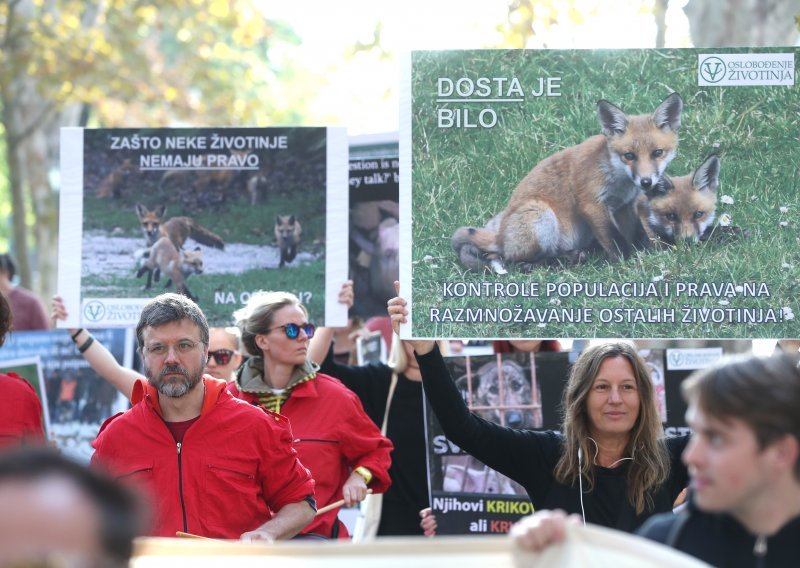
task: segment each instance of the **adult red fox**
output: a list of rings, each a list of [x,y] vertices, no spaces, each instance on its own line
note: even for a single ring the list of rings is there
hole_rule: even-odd
[[[136,171],[136,167],[132,160],[128,158],[123,160],[121,164],[102,179],[95,190],[95,196],[99,198],[114,197],[119,197],[120,190],[124,183],[127,176]]]
[[[280,250],[280,259],[279,268],[282,268],[285,264],[293,261],[297,253],[297,247],[300,241],[301,233],[302,229],[300,223],[296,219],[294,215],[277,215],[276,217],[274,230],[277,243]]]
[[[642,228],[635,211],[637,197],[660,182],[667,165],[676,154],[683,102],[679,94],[673,93],[666,98],[651,115],[628,116],[619,108],[605,100],[598,101],[597,110],[602,133],[550,156],[538,163],[516,187],[506,208],[483,228],[461,227],[453,235],[451,243],[462,264],[471,270],[482,271],[487,265],[503,273],[502,261],[530,265],[549,259],[587,249],[596,241],[613,261],[630,250]]]
[[[720,161],[716,155],[711,155],[692,174],[673,178],[666,177],[654,187],[649,196],[641,195],[637,200],[637,209],[648,237],[653,241],[660,239],[672,244],[678,241],[698,242],[714,221],[719,183]]]
[[[181,249],[189,236],[199,243],[215,248],[224,250],[224,241],[217,235],[196,222],[190,217],[183,216],[171,218],[162,222],[167,206],[162,205],[150,210],[141,204],[136,204],[136,212],[149,247],[153,245],[161,236],[168,236],[177,249]]]
[[[168,237],[162,237],[142,255],[144,259],[136,274],[139,279],[146,271],[148,279],[144,289],[150,289],[154,279],[158,283],[162,272],[169,279],[165,286],[169,286],[172,281],[175,285],[176,291],[196,301],[197,298],[192,295],[184,281],[192,274],[201,274],[203,270],[202,250],[198,247],[193,251],[178,250]]]

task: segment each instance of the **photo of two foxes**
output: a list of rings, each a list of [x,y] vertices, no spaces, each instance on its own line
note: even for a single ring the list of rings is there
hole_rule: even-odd
[[[460,263],[468,269],[479,272],[488,267],[498,274],[506,273],[505,263],[515,263],[528,269],[537,263],[585,251],[597,243],[611,261],[629,255],[633,249],[660,239],[667,242],[683,239],[698,240],[714,221],[720,164],[718,156],[709,156],[692,175],[670,178],[666,174],[667,166],[677,153],[683,101],[677,92],[665,98],[651,114],[627,115],[621,108],[603,99],[596,104],[601,133],[543,159],[529,172],[512,193],[506,208],[483,227],[460,227],[452,236],[451,243]]]

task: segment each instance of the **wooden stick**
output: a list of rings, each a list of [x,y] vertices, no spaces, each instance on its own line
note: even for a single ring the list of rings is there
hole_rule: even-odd
[[[186,538],[199,539],[215,541],[222,542],[217,539],[214,539],[197,535],[190,533],[180,531],[176,531],[176,537],[181,538]]]
[[[323,507],[317,510],[315,516],[325,513],[333,509],[340,507],[346,502],[342,499],[337,501]],[[368,489],[367,491],[368,495],[373,493],[372,489]]]

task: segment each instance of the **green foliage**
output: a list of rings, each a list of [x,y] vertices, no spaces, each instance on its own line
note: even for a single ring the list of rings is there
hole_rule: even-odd
[[[250,0],[180,0],[157,4],[144,4],[128,0],[114,0],[104,3],[88,3],[81,0],[57,0],[50,2],[3,3],[0,7],[0,36],[17,36],[13,49],[3,49],[0,80],[7,81],[24,74],[36,80],[41,95],[59,105],[78,102],[91,104],[97,112],[96,123],[111,126],[130,124],[159,126],[181,121],[211,125],[260,124],[269,116],[271,124],[297,122],[304,112],[304,80],[288,65],[274,65],[269,56],[271,47],[300,41],[286,25],[272,23],[261,15]],[[292,106],[288,107],[280,97],[292,95]]]

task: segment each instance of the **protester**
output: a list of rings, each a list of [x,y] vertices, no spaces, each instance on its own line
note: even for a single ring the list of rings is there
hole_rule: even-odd
[[[110,383],[129,399],[135,382],[143,377],[136,371],[120,365],[109,350],[84,329],[71,328],[67,330],[79,351],[97,374]],[[206,365],[206,372],[213,377],[228,382],[233,380],[235,370],[241,365],[242,359],[239,330],[235,327],[209,328],[209,356]],[[51,303],[51,316],[54,321],[67,319],[67,312],[60,296],[53,296]]]
[[[777,353],[770,358],[744,357],[724,359],[714,366],[697,372],[683,383],[682,391],[688,403],[687,420],[695,433],[682,455],[691,475],[691,495],[688,506],[679,514],[666,513],[654,516],[639,530],[639,534],[692,555],[714,566],[739,567],[792,567],[797,565],[797,543],[800,538],[800,413],[800,375],[796,357]],[[510,533],[518,545],[531,550],[541,550],[551,544],[563,541],[567,524],[577,522],[575,517],[568,519],[563,511],[540,511],[518,522]]]
[[[194,302],[180,294],[162,294],[145,304],[136,331],[147,381],[137,381],[133,389],[131,409],[106,421],[97,437],[92,465],[105,467],[116,476],[138,484],[150,495],[156,511],[153,536],[174,536],[180,531],[207,537],[273,541],[293,537],[314,518],[313,479],[297,458],[288,426],[280,415],[266,413],[232,397],[226,390],[226,382],[202,374],[208,355],[209,332],[205,317]]]
[[[564,417],[561,432],[511,429],[485,421],[470,413],[453,381],[435,343],[427,340],[412,340],[427,397],[448,439],[490,467],[524,486],[535,509],[561,508],[571,513],[580,513],[585,521],[629,531],[635,530],[652,514],[671,510],[673,502],[689,480],[679,455],[688,441],[687,437],[665,439],[654,397],[654,389],[645,364],[630,344],[619,342],[605,343],[584,351],[573,366],[564,394]],[[389,301],[389,310],[395,330],[405,321],[408,313],[404,298],[396,297]]]
[[[293,294],[282,292],[253,294],[246,307],[234,314],[242,333],[242,341],[250,357],[238,372],[236,382],[230,386],[231,392],[247,401],[284,415],[290,419],[296,448],[301,460],[311,471],[316,481],[316,497],[321,508],[342,499],[350,507],[366,498],[368,488],[377,493],[383,493],[391,484],[388,471],[392,446],[366,414],[357,396],[338,381],[318,371],[318,366],[307,359],[309,338],[314,335],[315,327],[309,323],[306,309]],[[304,531],[332,538],[347,538],[347,528],[337,519],[338,507],[317,517]]]
[[[699,371],[683,383],[682,390],[688,404],[687,421],[695,434],[682,455],[691,475],[691,497],[687,511],[679,515],[658,515],[641,528],[640,534],[671,546],[716,566],[747,567],[763,566],[786,567],[797,565],[800,534],[800,379],[797,356],[777,355],[770,358],[749,357],[725,360],[712,367]]]
[[[394,446],[389,474],[393,483],[384,494],[378,536],[420,535],[418,511],[428,504],[426,448],[421,377],[416,362],[409,347],[395,339],[391,345],[388,364],[373,364],[362,366],[343,365],[336,361],[331,343],[335,331],[331,328],[318,328],[309,345],[308,359],[320,363],[320,371],[338,379],[358,396],[367,414],[376,426],[382,426],[387,409],[387,402],[394,374],[397,382],[389,406],[386,435]],[[346,283],[339,295],[339,301],[351,307],[353,302],[353,283]]]
[[[44,440],[42,413],[42,405],[33,387],[24,379],[14,372],[6,374],[0,373],[0,449],[29,442],[39,443]],[[6,336],[12,325],[13,317],[9,302],[5,296],[0,293],[0,348],[4,343]]]
[[[0,294],[8,298],[14,318],[14,331],[45,330],[49,328],[49,322],[42,303],[34,293],[20,286],[14,286],[12,282],[16,273],[16,266],[9,254],[0,254]]]
[[[241,364],[243,359],[240,343],[240,330],[236,327],[211,327],[209,334],[209,356],[206,365],[207,373],[215,378],[230,382],[235,379],[235,372]]]
[[[0,456],[0,566],[70,566],[127,567],[131,556],[134,537],[146,532],[144,511],[132,494],[111,480],[63,457],[53,450],[41,448],[24,448]]]

